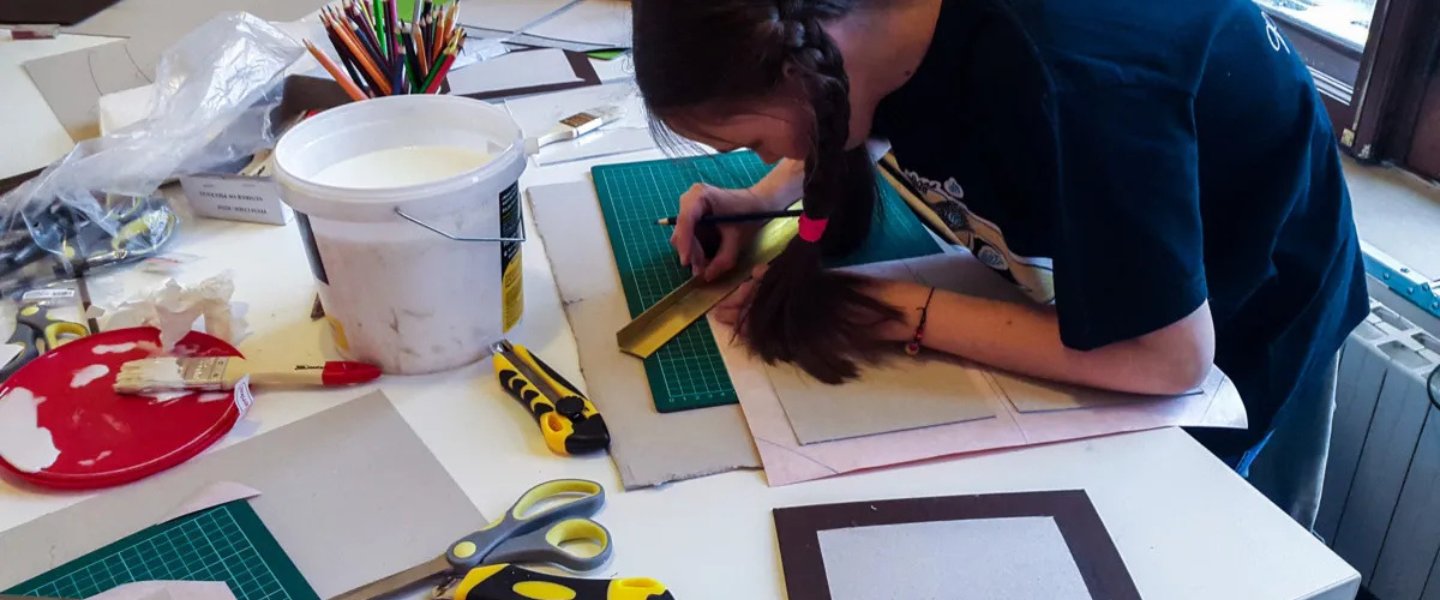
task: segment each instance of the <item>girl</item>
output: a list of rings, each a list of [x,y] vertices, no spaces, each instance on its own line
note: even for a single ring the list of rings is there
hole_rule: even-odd
[[[707,258],[693,234],[701,216],[778,209],[804,194],[798,239],[720,309],[763,360],[793,362],[820,380],[835,384],[855,375],[855,363],[910,342],[1005,369],[1055,380],[1136,393],[1175,394],[1195,388],[1214,362],[1233,379],[1248,406],[1249,432],[1195,434],[1307,526],[1313,522],[1328,441],[1337,348],[1368,308],[1348,196],[1330,124],[1306,68],[1271,22],[1248,0],[634,0],[634,45],[637,82],[658,128],[724,151],[748,147],[778,167],[750,190],[726,190],[697,186],[684,196],[672,242],[697,274],[712,277],[731,267],[756,227],[722,226],[719,250]],[[877,205],[873,166],[864,144],[871,137],[888,140],[902,172],[978,258],[1023,288],[1035,305],[1006,304],[896,281],[864,280],[821,270],[820,257],[853,249],[867,235]]]

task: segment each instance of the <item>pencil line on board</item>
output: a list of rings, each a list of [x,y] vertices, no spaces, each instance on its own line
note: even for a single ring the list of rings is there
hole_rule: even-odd
[[[826,470],[830,473],[837,476],[841,472],[809,456],[799,452],[793,449],[764,438],[756,437],[755,440],[769,445],[806,460]]]

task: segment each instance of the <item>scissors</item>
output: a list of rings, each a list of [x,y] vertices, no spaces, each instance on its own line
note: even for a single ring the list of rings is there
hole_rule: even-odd
[[[554,576],[525,569],[509,563],[545,563],[578,572],[597,570],[607,563],[612,553],[611,537],[607,529],[590,518],[604,506],[604,487],[590,480],[562,479],[539,484],[523,494],[503,516],[451,544],[445,553],[434,559],[337,596],[334,600],[366,600],[392,597],[424,585],[436,585],[435,597],[450,600],[503,600],[552,597],[527,595],[522,590],[566,590],[558,596],[577,600],[673,600],[662,584],[647,578],[614,579],[588,579]],[[600,549],[592,554],[580,554],[564,548],[561,544],[588,541]],[[561,505],[552,502],[567,498],[574,499]],[[542,503],[549,504],[531,512]]]
[[[51,317],[48,310],[42,304],[33,302],[22,305],[17,312],[14,332],[6,344],[17,348],[11,358],[0,367],[0,380],[7,379],[26,364],[42,354],[64,343],[91,333],[86,325],[62,320]]]

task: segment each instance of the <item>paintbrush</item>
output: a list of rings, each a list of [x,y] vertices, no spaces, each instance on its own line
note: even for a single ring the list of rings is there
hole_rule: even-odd
[[[246,360],[230,357],[205,357],[201,358],[159,358],[131,361],[124,364],[118,374],[114,388],[116,392],[124,394],[141,394],[177,390],[215,391],[232,389],[242,378],[249,377],[250,385],[275,387],[344,386],[368,382],[378,378],[382,374],[378,367],[364,363],[331,361],[319,366],[300,365],[289,371],[259,371],[247,366]]]

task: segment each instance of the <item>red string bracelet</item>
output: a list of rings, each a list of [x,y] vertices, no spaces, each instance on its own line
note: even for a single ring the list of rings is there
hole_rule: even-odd
[[[936,287],[931,287],[927,296],[925,303],[921,309],[921,315],[915,332],[911,341],[905,345],[905,349],[906,353],[912,356],[918,355],[922,345],[924,332],[928,318],[928,310],[936,290]]]

